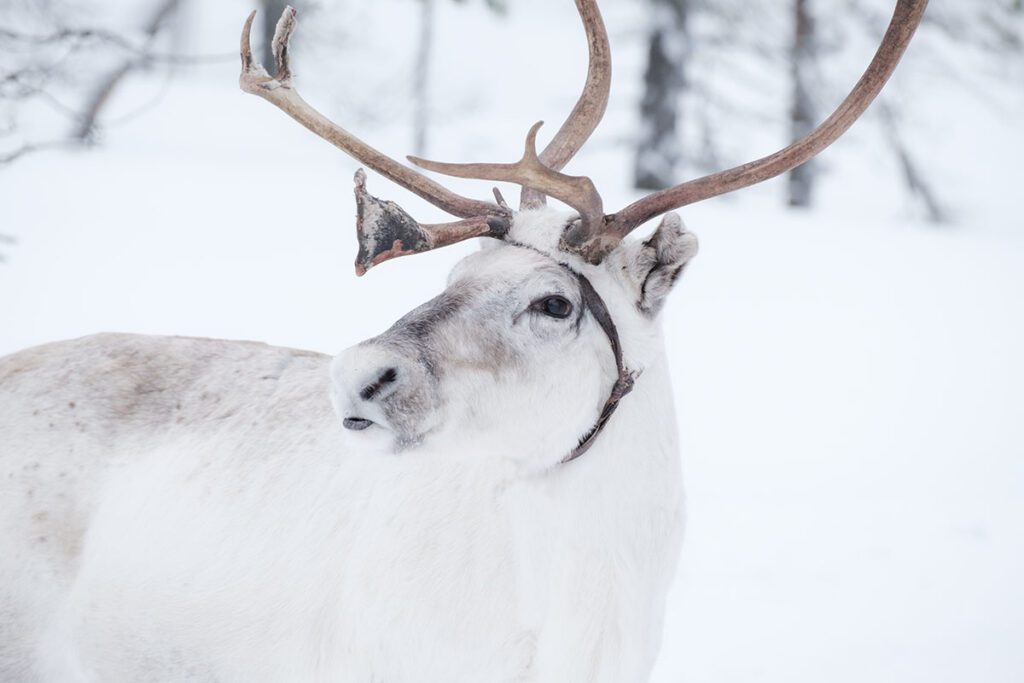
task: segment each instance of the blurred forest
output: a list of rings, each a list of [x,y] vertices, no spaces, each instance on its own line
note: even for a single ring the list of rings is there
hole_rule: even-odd
[[[634,188],[655,190],[747,160],[737,126],[775,126],[781,140],[795,140],[812,130],[832,109],[856,77],[847,64],[865,64],[889,18],[891,0],[605,0],[605,13],[634,17],[630,25],[611,25],[613,41],[642,43],[645,61],[631,130],[618,132],[620,143],[632,147]],[[8,0],[0,6],[0,171],[26,155],[56,148],[97,146],[116,134],[119,125],[157,110],[177,78],[236,59],[229,44],[216,54],[192,52],[189,37],[203,21],[210,6],[197,0]],[[976,81],[979,72],[1011,89],[1024,83],[1023,0],[932,0],[914,49],[926,50],[931,70],[949,80],[955,90],[997,108],[1002,105]],[[408,119],[414,154],[427,155],[437,106],[432,56],[445,46],[435,45],[436,4],[452,0],[407,0],[418,26],[414,45],[406,46],[408,73],[383,102],[371,91],[349,104],[369,120],[399,113]],[[906,122],[921,117],[917,99],[894,80],[865,120],[900,170],[903,191],[918,217],[937,224],[951,220],[941,180],[934,178],[920,154],[921,141],[908,138]],[[317,26],[318,58],[340,63],[359,46],[352,34],[360,3],[355,0],[296,0],[305,22]],[[822,162],[814,160],[790,172],[784,201],[792,208],[812,206]],[[161,82],[149,100],[127,110],[109,107],[119,89],[142,73]],[[284,0],[259,0],[262,61],[270,65],[269,40]],[[500,18],[515,10],[515,0],[476,0]],[[14,237],[0,231],[0,248],[9,247]],[[298,47],[300,55],[311,44],[307,38]],[[475,0],[453,0],[467,6]]]
[[[711,171],[735,160],[723,143],[728,117],[762,118],[750,97],[736,97],[735,86],[762,79],[786,83],[785,120],[775,120],[794,140],[808,132],[831,110],[825,107],[850,86],[845,71],[830,68],[838,55],[853,49],[866,53],[884,29],[892,3],[888,0],[753,0],[607,0],[603,5],[630,4],[642,20],[647,62],[632,144],[635,148],[635,187],[655,190],[678,182],[683,166]],[[183,47],[190,24],[203,21],[204,4],[192,0],[10,0],[0,6],[0,163],[11,163],[25,154],[56,146],[100,143],[103,135],[127,117],[144,116],[147,109],[112,116],[106,108],[114,91],[136,72],[157,72],[170,81],[189,67],[235,59],[226,47],[224,54],[190,54]],[[933,0],[921,30],[937,69],[968,85],[976,65],[1019,83],[1022,73],[1022,0]],[[437,0],[408,0],[419,14],[420,29],[410,66],[408,98],[417,155],[425,152],[429,138],[431,59]],[[907,192],[918,198],[931,221],[945,219],[935,186],[900,132],[904,108],[912,106],[890,91],[883,99],[876,122],[904,171]],[[809,206],[814,198],[815,164],[810,163],[791,173],[787,200],[792,207]],[[356,0],[295,0],[307,21],[328,14],[340,25]],[[287,4],[282,0],[259,0],[263,63],[272,63],[268,45],[276,19]],[[322,38],[343,55],[347,48],[344,29]],[[481,0],[501,16],[515,0]],[[752,56],[771,76],[749,73]]]

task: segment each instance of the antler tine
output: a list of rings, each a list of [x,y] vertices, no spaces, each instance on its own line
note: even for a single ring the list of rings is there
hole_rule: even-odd
[[[277,25],[273,42],[277,72],[272,78],[263,67],[254,61],[250,45],[251,28],[256,12],[252,12],[246,21],[241,36],[240,48],[242,67],[239,83],[243,91],[256,95],[272,103],[315,134],[380,174],[405,188],[446,212],[462,218],[505,214],[504,210],[492,203],[467,198],[454,193],[423,175],[378,151],[330,120],[307,103],[293,87],[288,50],[289,40],[296,26],[296,10],[288,5]]]
[[[596,0],[576,0],[576,6],[583,23],[588,42],[589,59],[587,75],[583,90],[573,109],[554,137],[539,155],[540,162],[554,171],[560,171],[574,156],[593,132],[603,117],[607,106],[611,80],[611,54],[607,33]],[[532,188],[524,187],[521,195],[520,208],[529,208],[543,205],[545,200],[544,194]]]
[[[605,217],[605,227],[597,232],[589,232],[585,225],[570,226],[563,235],[562,246],[592,262],[598,262],[630,232],[650,219],[677,208],[752,185],[782,174],[815,156],[846,132],[874,100],[897,66],[920,22],[929,0],[897,0],[892,20],[874,57],[862,77],[838,108],[817,128],[808,135],[776,153],[734,168],[693,180],[646,196],[615,214]]]
[[[430,161],[411,156],[407,157],[414,164],[425,169],[455,177],[513,182],[559,199],[579,212],[582,224],[592,231],[604,223],[603,203],[592,181],[588,177],[567,175],[543,165],[536,151],[536,135],[543,122],[536,122],[529,131],[525,143],[523,157],[517,162],[509,164],[481,163],[449,163]]]
[[[304,101],[293,87],[289,55],[289,42],[296,25],[296,10],[288,5],[276,25],[273,46],[277,72],[274,78],[252,58],[250,39],[251,27],[257,12],[250,13],[244,25],[240,43],[241,69],[240,84],[243,91],[260,96],[284,111],[308,129],[387,178],[411,191],[441,209],[465,220],[439,224],[419,224],[394,202],[379,199],[367,193],[365,172],[360,168],[355,175],[355,191],[357,206],[357,234],[359,245],[355,266],[357,275],[362,275],[371,267],[391,258],[426,251],[478,236],[504,238],[510,228],[512,212],[507,206],[465,198],[450,191],[421,174],[384,155],[328,119]]]
[[[446,246],[475,237],[491,237],[503,240],[511,226],[511,211],[504,207],[504,214],[483,215],[472,217],[465,220],[439,224],[419,224],[394,202],[377,198],[366,192],[366,176],[363,169],[358,169],[354,178],[357,209],[357,233],[359,244],[355,265],[356,275],[361,276],[372,267],[392,258],[423,252]]]

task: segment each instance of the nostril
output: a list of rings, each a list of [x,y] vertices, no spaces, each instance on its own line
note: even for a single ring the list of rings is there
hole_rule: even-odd
[[[397,370],[394,368],[388,368],[380,375],[376,381],[365,386],[360,392],[360,397],[364,400],[369,401],[385,386],[396,381],[397,377]]]

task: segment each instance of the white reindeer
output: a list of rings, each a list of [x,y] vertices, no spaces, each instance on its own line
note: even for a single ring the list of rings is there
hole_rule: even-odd
[[[651,195],[607,216],[590,180],[559,173],[596,126],[606,105],[610,72],[607,37],[594,1],[576,0],[591,45],[588,84],[573,113],[541,155],[534,154],[535,126],[519,164],[417,164],[449,174],[515,182],[524,186],[523,209],[462,198],[372,149],[309,107],[292,87],[286,54],[295,14],[289,7],[278,26],[276,79],[251,61],[248,20],[242,39],[242,83],[363,163],[462,219],[445,225],[420,226],[398,207],[367,195],[363,172],[357,173],[361,272],[386,259],[484,235],[489,246],[456,265],[444,292],[338,358],[245,342],[102,335],[30,349],[0,360],[0,678],[4,681],[642,681],[648,677],[659,649],[665,598],[675,567],[684,523],[673,403],[658,315],[671,288],[696,250],[696,240],[670,212],[648,240],[622,240],[632,229],[670,209],[777,175],[821,150],[858,117],[891,73],[921,16],[925,0],[899,0],[891,28],[864,79],[834,115],[808,138],[766,159]],[[573,214],[543,208],[545,194],[574,207]]]

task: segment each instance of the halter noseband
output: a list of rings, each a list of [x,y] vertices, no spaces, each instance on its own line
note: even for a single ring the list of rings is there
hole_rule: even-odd
[[[559,264],[575,276],[580,286],[583,304],[601,327],[608,339],[615,358],[617,373],[617,378],[603,407],[595,423],[581,439],[578,444],[559,464],[565,464],[583,455],[592,445],[615,411],[621,399],[630,392],[639,373],[631,371],[625,367],[621,345],[617,330],[605,303],[588,279],[582,274],[563,263]]]
[[[632,371],[625,367],[621,345],[617,330],[605,303],[591,283],[584,275],[567,264],[530,245],[506,239],[505,243],[532,251],[553,260],[577,279],[580,289],[583,304],[601,327],[608,339],[615,358],[617,377],[595,423],[580,439],[577,445],[558,464],[566,464],[578,458],[588,451],[615,411],[621,399],[632,391],[636,378],[640,375],[640,371]]]

